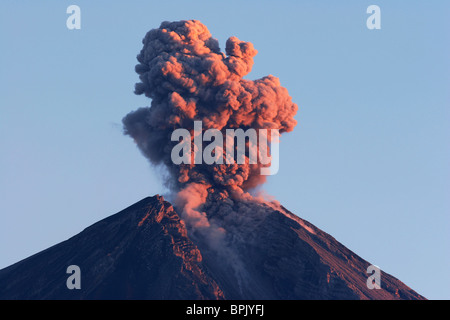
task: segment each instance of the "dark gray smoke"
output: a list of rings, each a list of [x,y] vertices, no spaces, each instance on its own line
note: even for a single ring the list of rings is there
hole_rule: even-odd
[[[144,94],[151,99],[151,106],[139,109],[128,114],[123,120],[125,133],[133,137],[139,148],[152,164],[165,166],[169,172],[169,186],[176,191],[184,189],[193,183],[202,185],[204,189],[212,189],[237,195],[264,182],[266,177],[260,174],[260,164],[248,164],[248,156],[245,164],[175,165],[171,159],[171,150],[175,143],[171,141],[171,133],[178,128],[184,128],[193,132],[194,120],[202,121],[204,131],[211,128],[220,130],[240,128],[244,130],[249,128],[260,129],[278,129],[280,133],[291,131],[297,123],[294,117],[298,106],[293,103],[286,89],[280,85],[278,78],[270,75],[254,81],[242,79],[250,72],[253,65],[253,57],[258,53],[250,42],[241,41],[235,37],[231,37],[226,41],[225,53],[221,52],[217,40],[213,38],[207,28],[200,21],[191,21],[163,22],[159,28],[149,31],[143,40],[143,47],[137,58],[136,70],[140,80],[135,87],[135,94]]]
[[[203,250],[211,249],[217,252],[217,258],[229,261],[217,267],[223,268],[232,267],[239,282],[245,280],[246,272],[240,261],[240,253],[233,248],[242,241],[241,232],[250,233],[252,229],[266,214],[270,204],[263,199],[249,195],[248,190],[263,183],[266,177],[260,174],[261,164],[250,164],[247,154],[244,164],[173,164],[171,156],[172,149],[177,142],[170,141],[173,131],[180,128],[189,130],[194,141],[194,121],[202,121],[202,131],[213,128],[222,132],[226,129],[277,129],[280,133],[292,131],[296,124],[294,117],[297,111],[297,106],[276,77],[270,75],[253,81],[242,79],[251,71],[254,57],[257,53],[252,44],[232,37],[227,40],[224,53],[220,51],[218,42],[200,21],[163,22],[159,28],[149,31],[143,40],[143,47],[137,58],[136,70],[140,80],[135,87],[135,94],[142,94],[151,99],[150,107],[141,108],[128,114],[123,120],[125,133],[133,138],[142,152],[152,164],[165,167],[169,173],[168,184],[176,194],[175,205],[180,211],[191,236]]]

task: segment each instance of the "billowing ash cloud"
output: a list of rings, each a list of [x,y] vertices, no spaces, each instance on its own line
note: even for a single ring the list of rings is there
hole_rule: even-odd
[[[271,75],[253,81],[242,78],[252,70],[253,57],[258,53],[251,43],[242,41],[235,37],[231,37],[226,41],[225,53],[221,52],[217,40],[213,38],[205,25],[198,21],[163,22],[159,28],[149,31],[143,40],[143,47],[137,58],[136,70],[140,80],[135,87],[135,94],[144,94],[151,99],[150,107],[141,108],[128,114],[123,120],[125,133],[133,137],[139,148],[152,164],[165,166],[169,172],[168,185],[179,194],[178,201],[185,209],[185,215],[192,218],[192,225],[209,226],[206,214],[195,210],[206,200],[208,194],[213,193],[234,197],[249,196],[245,191],[264,182],[266,177],[260,174],[260,164],[249,164],[246,157],[246,164],[186,164],[176,165],[172,162],[171,153],[173,146],[179,142],[171,142],[172,131],[181,127],[193,133],[195,121],[202,121],[202,131],[213,128],[223,131],[227,129],[278,129],[280,133],[292,131],[296,123],[294,116],[297,111],[297,105],[293,103],[286,89],[280,85],[279,79]]]

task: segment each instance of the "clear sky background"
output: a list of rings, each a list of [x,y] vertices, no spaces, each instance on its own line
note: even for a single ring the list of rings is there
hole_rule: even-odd
[[[253,70],[246,78],[255,79],[270,74],[277,76],[299,106],[298,125],[294,131],[282,137],[279,174],[269,178],[264,189],[290,210],[330,234],[360,256],[396,277],[429,299],[450,299],[450,217],[450,61],[450,2],[446,1],[257,1],[86,1],[82,0],[24,1],[1,0],[0,8],[0,269],[75,235],[91,224],[121,210],[146,196],[166,193],[158,177],[129,137],[123,136],[121,119],[130,111],[149,104],[145,97],[132,94],[138,78],[134,68],[144,34],[166,20],[198,19],[205,24],[224,50],[226,39],[231,35],[252,43],[258,51]],[[373,3],[381,7],[381,30],[366,29],[367,7]],[[73,3],[81,7],[81,30],[68,30],[66,8]]]

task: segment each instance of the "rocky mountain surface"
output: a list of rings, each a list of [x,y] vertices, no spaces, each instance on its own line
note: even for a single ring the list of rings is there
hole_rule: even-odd
[[[390,274],[381,272],[381,289],[369,289],[366,284],[369,274],[365,273],[370,264],[346,248],[332,237],[284,208],[251,201],[217,201],[205,209],[213,227],[226,231],[219,237],[213,232],[189,231],[172,205],[159,195],[142,200],[120,212],[98,222],[71,238],[8,267],[0,270],[0,299],[425,299]],[[81,289],[67,289],[66,282],[69,275],[66,271],[69,265],[78,265],[81,271]]]

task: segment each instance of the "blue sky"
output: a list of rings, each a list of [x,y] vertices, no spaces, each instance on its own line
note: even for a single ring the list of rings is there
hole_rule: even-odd
[[[429,299],[449,299],[450,239],[450,145],[450,73],[449,4],[445,1],[267,1],[226,2],[176,1],[170,3],[150,1],[6,1],[0,3],[0,269],[68,238],[100,219],[119,211],[146,196],[165,192],[158,177],[129,137],[122,135],[121,118],[130,111],[149,104],[147,98],[133,94],[134,83],[138,80],[134,67],[144,34],[166,20],[198,19],[205,24],[224,49],[226,39],[231,35],[253,43],[258,52],[253,70],[246,78],[255,79],[270,74],[277,76],[299,106],[298,125],[294,131],[282,137],[279,174],[269,178],[264,188],[287,208],[330,234],[358,255],[398,278]],[[81,7],[81,30],[68,30],[66,8],[73,3]],[[381,30],[368,30],[366,9],[371,3],[381,7]]]

